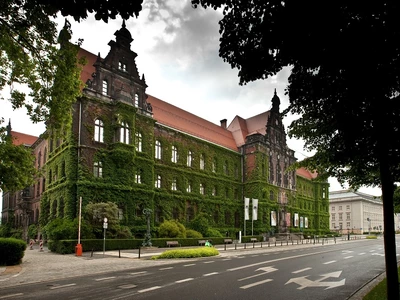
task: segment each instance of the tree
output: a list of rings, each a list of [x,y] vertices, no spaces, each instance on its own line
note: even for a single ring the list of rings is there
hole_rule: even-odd
[[[400,28],[398,18],[400,11],[400,3],[394,1],[364,2],[361,6],[358,2],[340,1],[256,1],[192,0],[193,5],[210,6],[214,8],[223,7],[223,18],[220,22],[220,56],[234,68],[239,70],[240,84],[274,75],[288,65],[291,69],[287,91],[290,103],[286,112],[301,116],[289,126],[289,136],[303,139],[307,150],[316,152],[314,156],[298,163],[295,167],[304,166],[312,170],[317,170],[322,178],[336,177],[340,183],[348,182],[351,188],[363,186],[381,186],[384,211],[384,228],[385,258],[387,281],[387,294],[389,299],[398,299],[399,293],[393,215],[393,196],[395,185],[400,179],[400,132],[399,128],[400,120]]]
[[[0,190],[13,192],[24,188],[32,184],[34,180],[34,177],[37,173],[34,164],[35,158],[31,149],[23,145],[14,145],[11,136],[6,134],[5,128],[0,128]]]

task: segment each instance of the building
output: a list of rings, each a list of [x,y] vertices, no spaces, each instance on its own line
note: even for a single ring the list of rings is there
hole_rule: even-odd
[[[152,224],[155,228],[165,220],[174,219],[187,224],[201,213],[209,217],[210,226],[220,231],[234,233],[247,228],[245,234],[278,233],[286,235],[290,232],[306,231],[320,233],[329,231],[329,185],[327,181],[318,181],[315,174],[304,169],[294,170],[287,169],[296,161],[294,153],[286,144],[286,135],[279,110],[280,100],[276,92],[272,99],[272,109],[247,119],[236,116],[228,126],[226,118],[218,125],[212,123],[146,93],[147,86],[144,75],[140,76],[135,63],[136,53],[131,50],[132,36],[123,23],[122,28],[115,32],[116,40],[109,41],[110,51],[104,59],[81,48],[79,54],[88,61],[81,74],[82,81],[86,83],[82,96],[74,105],[71,116],[72,127],[61,134],[47,127],[48,140],[37,142],[36,149],[38,168],[45,166],[45,177],[34,186],[35,195],[40,198],[40,223],[44,225],[55,218],[77,218],[79,198],[84,206],[90,202],[113,202],[118,205],[122,224],[130,227],[137,237],[146,231],[146,221],[143,215],[143,209],[151,209],[153,213]],[[247,220],[247,208],[252,212]],[[250,199],[246,208],[244,199]]]
[[[362,234],[370,232],[383,232],[384,228],[383,217],[383,204],[381,199],[382,198],[351,190],[343,190],[339,191],[333,191],[329,193],[330,219],[330,231],[338,231],[342,233],[349,233]],[[395,218],[398,224],[398,218],[396,215]],[[399,225],[395,224],[397,231]]]

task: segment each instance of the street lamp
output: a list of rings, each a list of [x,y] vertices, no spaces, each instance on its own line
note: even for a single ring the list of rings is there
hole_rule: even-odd
[[[367,220],[368,222],[368,231],[369,233],[368,234],[370,235],[371,224],[371,220],[368,216]]]
[[[105,254],[105,244],[106,234],[106,230],[108,226],[108,219],[106,217],[102,220],[104,221],[103,226],[104,230],[104,234],[103,249],[103,257]]]

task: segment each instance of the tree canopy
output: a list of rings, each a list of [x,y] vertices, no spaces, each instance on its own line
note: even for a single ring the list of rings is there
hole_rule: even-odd
[[[239,84],[245,84],[253,80],[264,79],[279,72],[283,67],[290,66],[292,70],[287,88],[290,104],[286,111],[301,116],[288,127],[290,136],[303,139],[307,150],[315,151],[315,155],[297,164],[319,172],[323,178],[334,175],[341,183],[348,182],[351,187],[357,188],[362,185],[381,187],[384,209],[386,268],[388,283],[388,295],[399,295],[393,220],[393,195],[395,183],[400,181],[400,131],[400,74],[400,5],[398,1],[359,2],[345,1],[265,1],[191,0],[194,6],[201,5],[205,7],[223,8],[223,17],[220,23],[220,56],[234,68],[239,70]]]

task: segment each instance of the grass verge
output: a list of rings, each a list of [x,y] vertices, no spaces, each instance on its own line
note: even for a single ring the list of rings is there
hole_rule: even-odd
[[[366,295],[363,298],[363,300],[383,300],[387,299],[387,282],[386,278],[385,278],[377,285]],[[398,274],[400,278],[400,268],[398,268]]]
[[[219,255],[219,251],[213,247],[200,247],[202,248],[190,249],[186,249],[168,250],[159,255],[153,256],[150,258],[154,260],[157,259],[166,259],[183,258],[187,258],[206,257]]]

